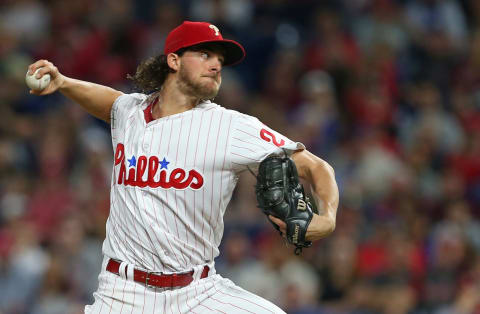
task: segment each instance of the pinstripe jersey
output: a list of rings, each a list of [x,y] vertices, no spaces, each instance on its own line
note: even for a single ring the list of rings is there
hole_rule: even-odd
[[[112,142],[115,156],[112,177],[110,212],[106,227],[106,238],[103,245],[103,254],[151,271],[166,272],[177,272],[191,269],[195,266],[211,262],[219,253],[218,249],[224,230],[223,217],[227,205],[230,200],[240,172],[248,166],[255,169],[260,161],[272,153],[282,153],[283,149],[289,152],[304,148],[302,144],[294,142],[265,126],[256,118],[227,109],[209,101],[202,102],[191,110],[150,121],[152,103],[147,103],[147,96],[143,94],[126,94],[117,98],[112,107],[111,116]]]

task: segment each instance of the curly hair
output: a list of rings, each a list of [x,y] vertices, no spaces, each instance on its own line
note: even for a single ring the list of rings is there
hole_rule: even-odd
[[[167,63],[167,56],[162,54],[157,56],[151,57],[145,60],[138,65],[136,72],[133,76],[129,74],[127,76],[128,79],[132,80],[136,88],[142,92],[148,94],[153,93],[160,90],[163,84],[169,73],[174,73],[175,71],[169,67]]]

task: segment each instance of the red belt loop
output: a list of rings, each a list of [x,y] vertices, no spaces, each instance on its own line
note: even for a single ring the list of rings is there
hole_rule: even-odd
[[[177,274],[159,274],[142,271],[143,270],[134,269],[133,274],[133,280],[140,283],[145,284],[146,286],[166,288],[169,287],[183,287],[189,285],[193,280],[193,271],[185,273]],[[108,264],[107,262],[106,270],[119,276],[119,271],[121,262],[117,261],[118,260],[109,259]],[[209,266],[204,266],[202,273],[200,277],[202,279],[207,277],[209,272]]]
[[[202,279],[207,277],[209,272],[209,267],[206,265],[203,269],[202,273],[200,278]]]

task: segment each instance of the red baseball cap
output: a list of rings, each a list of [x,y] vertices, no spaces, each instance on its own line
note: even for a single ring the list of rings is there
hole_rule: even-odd
[[[171,31],[166,38],[164,50],[165,55],[178,51],[180,49],[203,43],[220,43],[225,49],[226,53],[224,63],[224,65],[232,65],[238,63],[244,59],[245,55],[245,51],[242,45],[235,41],[226,39],[223,38],[218,28],[212,24],[205,22],[198,22],[184,21],[182,24]]]

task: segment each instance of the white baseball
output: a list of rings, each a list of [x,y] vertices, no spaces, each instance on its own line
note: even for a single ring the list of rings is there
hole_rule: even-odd
[[[49,84],[51,79],[50,74],[46,74],[44,75],[39,79],[36,78],[36,75],[41,68],[38,68],[35,72],[34,74],[30,75],[28,74],[28,70],[27,72],[25,80],[28,87],[33,90],[38,91],[40,91],[46,88]]]

